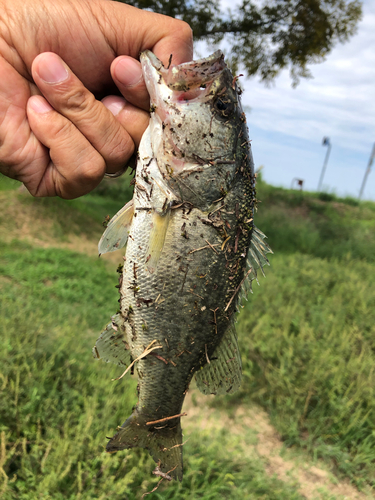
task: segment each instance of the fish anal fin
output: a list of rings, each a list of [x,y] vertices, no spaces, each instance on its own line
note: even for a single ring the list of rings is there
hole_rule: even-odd
[[[95,359],[101,359],[106,362],[110,362],[123,367],[129,366],[131,362],[131,354],[127,343],[123,320],[120,314],[117,314],[112,317],[112,321],[106,325],[96,342],[96,344],[93,349],[93,355]]]
[[[111,453],[125,449],[138,447],[147,449],[161,471],[166,473],[174,479],[182,480],[183,472],[182,449],[182,433],[180,421],[173,420],[173,426],[161,426],[158,428],[147,424],[144,416],[138,413],[136,408],[132,415],[126,420],[117,433],[107,444],[106,451]]]
[[[115,251],[125,246],[128,236],[128,234],[134,213],[134,203],[132,199],[109,221],[108,225],[101,238],[98,245],[98,249],[99,255]]]
[[[196,382],[199,389],[203,394],[214,394],[218,395],[235,392],[240,387],[242,376],[242,368],[240,355],[235,328],[232,323],[225,333],[220,343],[216,348],[211,358],[210,363],[207,362],[195,375]]]
[[[146,254],[146,266],[149,272],[153,273],[156,269],[161,253],[163,249],[169,223],[171,212],[169,208],[164,215],[159,214],[155,209],[152,216],[152,228],[150,232],[148,247]]]

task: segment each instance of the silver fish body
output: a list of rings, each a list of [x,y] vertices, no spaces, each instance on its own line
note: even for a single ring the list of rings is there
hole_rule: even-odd
[[[268,262],[265,255],[270,249],[263,241],[264,235],[254,228],[255,180],[254,169],[245,117],[239,101],[240,91],[220,52],[201,60],[166,69],[150,51],[140,55],[144,74],[151,101],[151,120],[140,144],[133,199],[122,211],[122,215],[109,226],[99,245],[100,251],[110,251],[121,239],[116,234],[121,219],[128,234],[121,288],[121,316],[116,319],[116,343],[122,338],[121,351],[116,351],[117,361],[128,366],[131,358],[136,361],[139,400],[131,415],[107,445],[107,451],[113,451],[139,446],[148,449],[161,471],[182,479],[182,436],[180,418],[184,398],[194,373],[199,389],[206,394],[232,392],[239,387],[241,379],[241,363],[234,326],[234,317],[241,293],[256,275],[256,268]],[[113,333],[110,329],[97,343],[96,357],[102,357],[103,347]]]

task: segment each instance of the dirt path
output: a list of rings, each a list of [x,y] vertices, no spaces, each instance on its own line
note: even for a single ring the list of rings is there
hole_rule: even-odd
[[[339,480],[333,474],[329,472],[326,465],[319,461],[314,462],[307,460],[305,455],[301,453],[296,455],[285,449],[278,433],[270,423],[267,413],[257,406],[247,407],[239,406],[234,412],[231,419],[225,411],[212,408],[208,405],[213,397],[202,396],[196,388],[188,393],[184,407],[189,417],[184,422],[185,431],[194,432],[198,424],[202,429],[213,429],[218,430],[225,429],[237,436],[243,436],[250,431],[255,432],[257,437],[255,444],[249,446],[248,441],[243,440],[240,452],[243,456],[259,456],[264,462],[266,472],[271,476],[276,475],[278,479],[295,486],[301,494],[308,500],[324,500],[329,495],[330,500],[367,500],[375,497],[370,493],[360,492],[346,480]]]

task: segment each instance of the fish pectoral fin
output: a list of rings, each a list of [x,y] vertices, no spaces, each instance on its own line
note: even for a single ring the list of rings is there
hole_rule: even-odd
[[[228,393],[232,393],[239,389],[242,377],[242,366],[235,328],[233,324],[227,329],[220,343],[216,348],[209,363],[207,362],[195,375],[196,382],[199,389],[203,394],[207,395],[211,394],[220,395]]]
[[[154,460],[158,465],[160,471],[167,474],[172,478],[182,480],[183,474],[182,447],[182,433],[180,419],[175,419],[172,427],[161,424],[158,426],[147,425],[146,420],[143,415],[140,415],[135,408],[133,413],[124,423],[116,434],[107,444],[106,451],[111,453],[130,448],[138,447],[147,449]]]
[[[117,250],[125,246],[128,238],[128,234],[134,213],[134,203],[131,199],[116,215],[114,215],[110,221],[99,242],[98,247],[99,256],[103,254]]]
[[[95,359],[101,359],[106,362],[110,362],[126,368],[131,364],[131,354],[127,342],[123,319],[120,314],[117,314],[112,317],[112,321],[106,325],[96,342],[96,344],[93,349],[93,355]]]
[[[153,212],[152,219],[152,227],[149,238],[148,249],[146,253],[146,266],[149,272],[153,273],[156,269],[161,253],[163,249],[171,214],[171,210],[169,209],[162,215],[155,211]]]

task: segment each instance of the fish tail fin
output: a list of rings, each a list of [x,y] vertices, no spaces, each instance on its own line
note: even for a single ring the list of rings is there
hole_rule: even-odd
[[[157,464],[160,471],[168,475],[172,478],[182,480],[183,472],[182,445],[182,434],[180,418],[173,419],[173,427],[167,426],[163,426],[163,423],[152,425],[147,425],[144,417],[136,412],[134,412],[124,423],[115,435],[109,441],[106,448],[106,452],[115,452],[124,449],[139,447],[147,449],[154,460]]]

